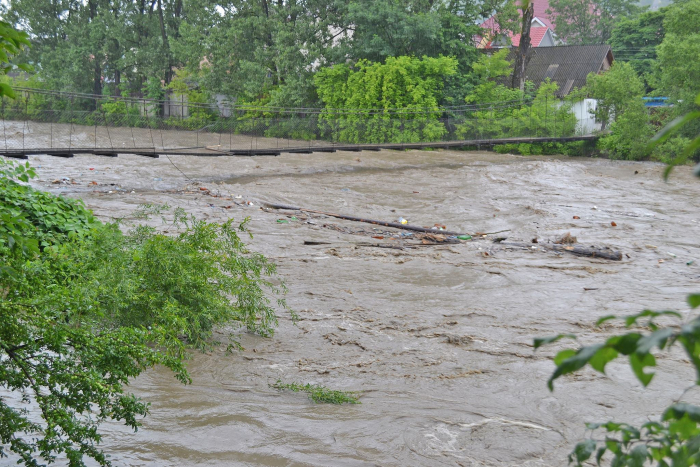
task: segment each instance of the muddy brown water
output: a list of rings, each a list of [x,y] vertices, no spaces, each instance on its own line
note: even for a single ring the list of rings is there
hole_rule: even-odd
[[[81,199],[103,219],[127,216],[140,203],[168,203],[213,221],[251,217],[252,247],[275,260],[289,289],[288,301],[301,317],[296,327],[285,314],[273,339],[242,334],[243,351],[228,356],[223,350],[194,355],[189,366],[194,383],[184,387],[162,368],[149,371],[134,381],[131,389],[153,405],[138,434],[118,424],[104,425],[104,445],[115,465],[142,466],[201,465],[561,466],[575,443],[584,436],[584,422],[618,420],[636,424],[657,415],[693,381],[694,374],[680,352],[660,354],[657,378],[644,390],[624,363],[610,363],[607,377],[589,370],[558,380],[551,394],[545,384],[554,367],[551,358],[564,344],[533,352],[532,338],[566,332],[576,333],[587,344],[623,329],[615,323],[599,330],[592,325],[601,315],[637,313],[645,308],[687,310],[685,296],[700,287],[700,185],[686,168],[677,169],[667,184],[661,178],[663,165],[590,159],[520,157],[482,152],[422,151],[371,153],[347,153],[204,159],[184,156],[157,159],[121,155],[117,160],[84,155],[66,160],[40,156],[30,158],[40,174],[36,186]],[[509,249],[484,239],[461,244],[401,250],[357,246],[360,242],[390,243],[367,235],[352,235],[323,225],[372,231],[373,226],[312,215],[290,220],[285,213],[260,210],[260,202],[274,202],[392,221],[402,217],[417,225],[443,224],[455,231],[496,232],[514,242],[550,241],[569,231],[585,245],[610,246],[626,254],[621,263],[531,249]],[[362,393],[361,405],[315,405],[300,393],[280,392],[267,386],[276,381],[310,383]],[[200,186],[238,202],[251,201],[252,207],[201,194]],[[304,246],[304,240],[330,242],[326,245]],[[690,391],[685,399],[698,402],[698,393]],[[76,183],[51,183],[64,177]]]

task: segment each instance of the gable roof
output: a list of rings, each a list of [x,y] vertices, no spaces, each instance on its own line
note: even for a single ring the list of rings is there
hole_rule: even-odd
[[[554,31],[555,27],[553,20],[554,18],[547,13],[547,10],[550,8],[548,0],[534,0],[534,17],[538,19],[544,23],[548,27]]]
[[[546,35],[549,28],[547,27],[531,27],[530,33],[531,45],[533,47],[539,47],[542,41]],[[521,34],[511,35],[511,40],[512,46],[516,47],[520,45]]]
[[[483,42],[476,47],[491,48],[497,48],[510,46],[517,47],[520,43],[521,34],[515,34],[509,33],[510,43],[509,45],[503,39],[503,37],[496,38],[495,40],[490,40],[487,42]],[[540,47],[547,34],[552,34],[550,29],[547,27],[531,27],[531,47]],[[553,39],[549,41],[553,43]]]
[[[537,87],[548,78],[559,85],[557,96],[562,97],[567,95],[575,88],[580,88],[585,85],[587,76],[591,73],[599,73],[606,70],[614,61],[610,45],[584,45],[582,46],[559,46],[534,48],[530,50],[530,60],[525,72],[525,79],[533,82]],[[516,49],[512,47],[507,60],[515,61]]]
[[[550,8],[548,0],[533,0],[534,10],[533,20],[536,20],[544,26],[550,28],[553,32],[555,28],[553,15],[546,14],[546,11]],[[492,33],[496,34],[500,32],[496,20],[496,15],[493,15],[482,23],[479,25],[483,28],[492,31]],[[522,17],[522,10],[518,10],[521,19]]]

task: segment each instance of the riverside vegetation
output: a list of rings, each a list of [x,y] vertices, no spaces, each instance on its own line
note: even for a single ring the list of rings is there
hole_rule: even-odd
[[[284,285],[278,285],[275,265],[261,255],[248,250],[239,235],[248,233],[245,222],[217,224],[196,220],[178,208],[168,218],[167,230],[179,233],[166,235],[151,227],[137,224],[123,233],[124,223],[101,223],[82,203],[45,193],[18,182],[34,176],[31,167],[3,162],[0,168],[0,252],[0,386],[4,387],[0,404],[0,458],[12,451],[28,465],[38,465],[38,458],[52,463],[58,455],[65,455],[71,465],[83,465],[84,456],[92,458],[102,465],[110,464],[98,447],[100,441],[99,426],[104,420],[119,420],[136,430],[149,405],[126,390],[129,380],[157,364],[169,368],[183,384],[190,381],[185,362],[191,349],[204,350],[218,344],[213,331],[230,329],[229,346],[236,346],[234,331],[241,327],[262,336],[271,336],[277,323],[276,309],[288,309],[284,300]]]
[[[4,18],[31,34],[35,43],[18,58],[34,65],[37,73],[4,82],[63,91],[94,93],[104,97],[103,102],[39,98],[18,102],[4,101],[4,109],[36,116],[46,109],[98,111],[105,118],[139,121],[139,107],[113,99],[122,96],[162,99],[169,92],[193,105],[189,117],[168,123],[191,129],[223,125],[235,132],[250,131],[263,120],[278,116],[279,108],[320,109],[319,131],[309,131],[309,123],[287,119],[264,127],[265,136],[308,139],[333,137],[342,142],[418,142],[439,139],[448,131],[451,136],[484,134],[518,136],[524,129],[539,134],[568,136],[573,130],[566,106],[584,96],[600,100],[595,116],[609,131],[595,149],[610,158],[672,160],[681,152],[697,128],[687,127],[652,151],[646,145],[660,127],[697,107],[692,97],[700,91],[700,35],[696,26],[700,20],[700,0],[679,0],[657,11],[647,11],[632,0],[593,2],[586,0],[559,0],[550,2],[557,34],[569,44],[610,43],[616,59],[611,71],[593,76],[561,106],[550,84],[521,91],[494,87],[513,67],[502,68],[504,59],[485,61],[471,40],[484,34],[478,23],[492,16],[503,34],[521,31],[516,0],[461,1],[315,0],[271,2],[267,0],[116,2],[94,0],[76,5],[36,0],[9,0]],[[591,151],[581,145],[525,145],[500,147],[501,152],[578,154]],[[247,111],[224,123],[210,105],[217,95]],[[650,110],[643,107],[643,95],[668,97],[672,107]],[[462,122],[451,109],[468,104],[487,105]],[[504,101],[520,103],[505,110],[498,110]],[[337,115],[351,107],[355,114]],[[539,117],[525,123],[524,115]]]

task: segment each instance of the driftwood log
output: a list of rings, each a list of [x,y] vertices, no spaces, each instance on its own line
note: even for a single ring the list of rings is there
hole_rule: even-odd
[[[427,228],[392,222],[388,222],[345,215],[313,210],[298,207],[269,203],[262,203],[266,206],[273,209],[288,210],[298,211],[324,215],[331,217],[358,222],[366,223],[416,232],[437,234],[451,236],[456,236],[471,235],[467,233],[461,233]]]
[[[505,242],[500,242],[499,245],[519,247],[530,249],[534,246],[552,250],[567,252],[579,256],[583,256],[618,261],[622,261],[622,253],[611,249],[607,247],[601,248],[591,247],[587,247],[580,245],[541,244],[541,243],[536,244]]]

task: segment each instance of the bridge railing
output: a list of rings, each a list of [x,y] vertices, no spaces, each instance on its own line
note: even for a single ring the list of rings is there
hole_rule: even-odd
[[[345,145],[436,143],[511,138],[566,137],[583,134],[570,107],[558,101],[533,100],[473,105],[440,109],[391,109],[387,110],[345,109],[286,109],[235,107],[222,110],[218,107],[191,105],[187,112],[166,116],[160,115],[161,110],[156,101],[146,101],[57,96],[21,89],[19,99],[2,99],[0,109],[0,151],[22,151],[38,149],[99,149],[106,150],[137,149],[224,152],[243,149],[281,149]]]

